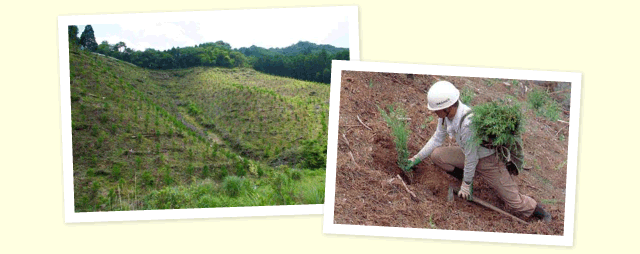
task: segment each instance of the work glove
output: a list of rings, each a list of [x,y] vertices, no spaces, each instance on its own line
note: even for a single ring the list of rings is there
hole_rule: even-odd
[[[468,200],[472,200],[472,191],[473,193],[472,186],[472,182],[471,184],[467,184],[467,183],[463,181],[461,185],[460,191],[458,192],[458,196],[459,196]]]
[[[407,165],[404,169],[404,171],[410,171],[412,168],[413,167],[421,162],[422,161],[418,158],[412,158],[407,161],[409,161]]]

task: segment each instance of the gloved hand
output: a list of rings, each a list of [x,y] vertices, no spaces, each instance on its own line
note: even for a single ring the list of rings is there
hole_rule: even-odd
[[[472,182],[471,184],[467,184],[467,183],[463,181],[459,193],[458,191],[458,196],[459,196],[468,200],[472,200],[472,191],[473,193],[472,186]]]
[[[408,160],[409,162],[406,167],[406,168],[402,169],[405,171],[410,171],[412,167],[413,167],[421,162],[422,161],[418,158],[411,158]]]

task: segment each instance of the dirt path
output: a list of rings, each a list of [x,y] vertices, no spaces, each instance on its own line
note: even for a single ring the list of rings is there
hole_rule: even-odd
[[[460,88],[467,88],[475,94],[473,105],[509,95],[521,101],[525,100],[525,92],[534,84],[530,82],[510,83],[494,80],[487,81],[479,78],[449,77],[381,73],[344,72],[342,78],[336,184],[335,224],[348,224],[502,232],[562,235],[564,226],[564,193],[566,178],[567,141],[558,139],[559,134],[568,136],[568,129],[560,122],[550,122],[527,113],[526,133],[523,137],[525,144],[526,159],[533,169],[526,171],[514,178],[521,192],[543,203],[553,216],[554,221],[548,224],[525,218],[530,224],[524,225],[494,211],[459,199],[454,202],[447,202],[447,191],[450,183],[459,184],[457,180],[435,167],[429,159],[417,166],[408,188],[416,194],[418,201],[412,200],[400,181],[392,179],[403,171],[397,167],[395,147],[389,130],[379,114],[376,105],[385,106],[396,103],[405,108],[411,121],[410,127],[412,132],[408,144],[411,155],[417,153],[436,129],[437,116],[426,109],[426,93],[431,83],[446,78]],[[481,178],[475,178],[474,194],[505,211],[505,205]],[[454,145],[450,140],[446,145]]]

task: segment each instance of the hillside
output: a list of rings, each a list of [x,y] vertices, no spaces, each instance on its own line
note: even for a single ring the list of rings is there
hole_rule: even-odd
[[[321,84],[267,75],[248,69],[238,68],[200,67],[164,71],[144,69],[116,59],[70,48],[70,63],[74,188],[76,212],[205,207],[319,204],[324,202],[324,157],[326,153],[326,122],[328,111],[329,87]]]
[[[336,171],[335,206],[334,220],[336,224],[346,224],[498,232],[562,235],[564,231],[565,193],[567,172],[568,120],[570,87],[561,83],[494,79],[345,71],[342,75],[341,88],[339,134]],[[530,196],[542,204],[553,215],[553,221],[548,224],[528,218],[522,218],[530,223],[525,225],[496,212],[457,198],[454,202],[447,202],[448,186],[452,184],[458,188],[460,182],[437,167],[428,159],[417,165],[412,177],[405,176],[397,165],[397,155],[391,131],[378,111],[377,106],[395,105],[406,109],[411,132],[408,144],[410,156],[416,154],[426,143],[436,129],[437,115],[426,108],[426,94],[429,86],[439,80],[449,80],[461,90],[461,100],[471,106],[500,99],[520,104],[526,119],[525,131],[523,135],[526,167],[517,177],[512,177],[522,193]],[[505,210],[505,205],[488,186],[482,177],[475,177],[473,195]],[[417,201],[412,200],[400,181],[395,178],[401,174],[411,191],[417,195]],[[448,140],[443,146],[455,145],[455,141]],[[531,106],[544,102],[537,109]]]

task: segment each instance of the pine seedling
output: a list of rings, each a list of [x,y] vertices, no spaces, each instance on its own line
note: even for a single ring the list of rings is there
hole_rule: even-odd
[[[377,108],[380,112],[388,127],[391,128],[392,135],[394,138],[398,159],[397,157],[397,163],[399,167],[405,171],[412,171],[408,168],[409,162],[409,153],[407,145],[410,132],[407,122],[404,120],[406,115],[405,111],[399,107],[394,111],[393,106],[389,105],[389,113],[379,107]]]

